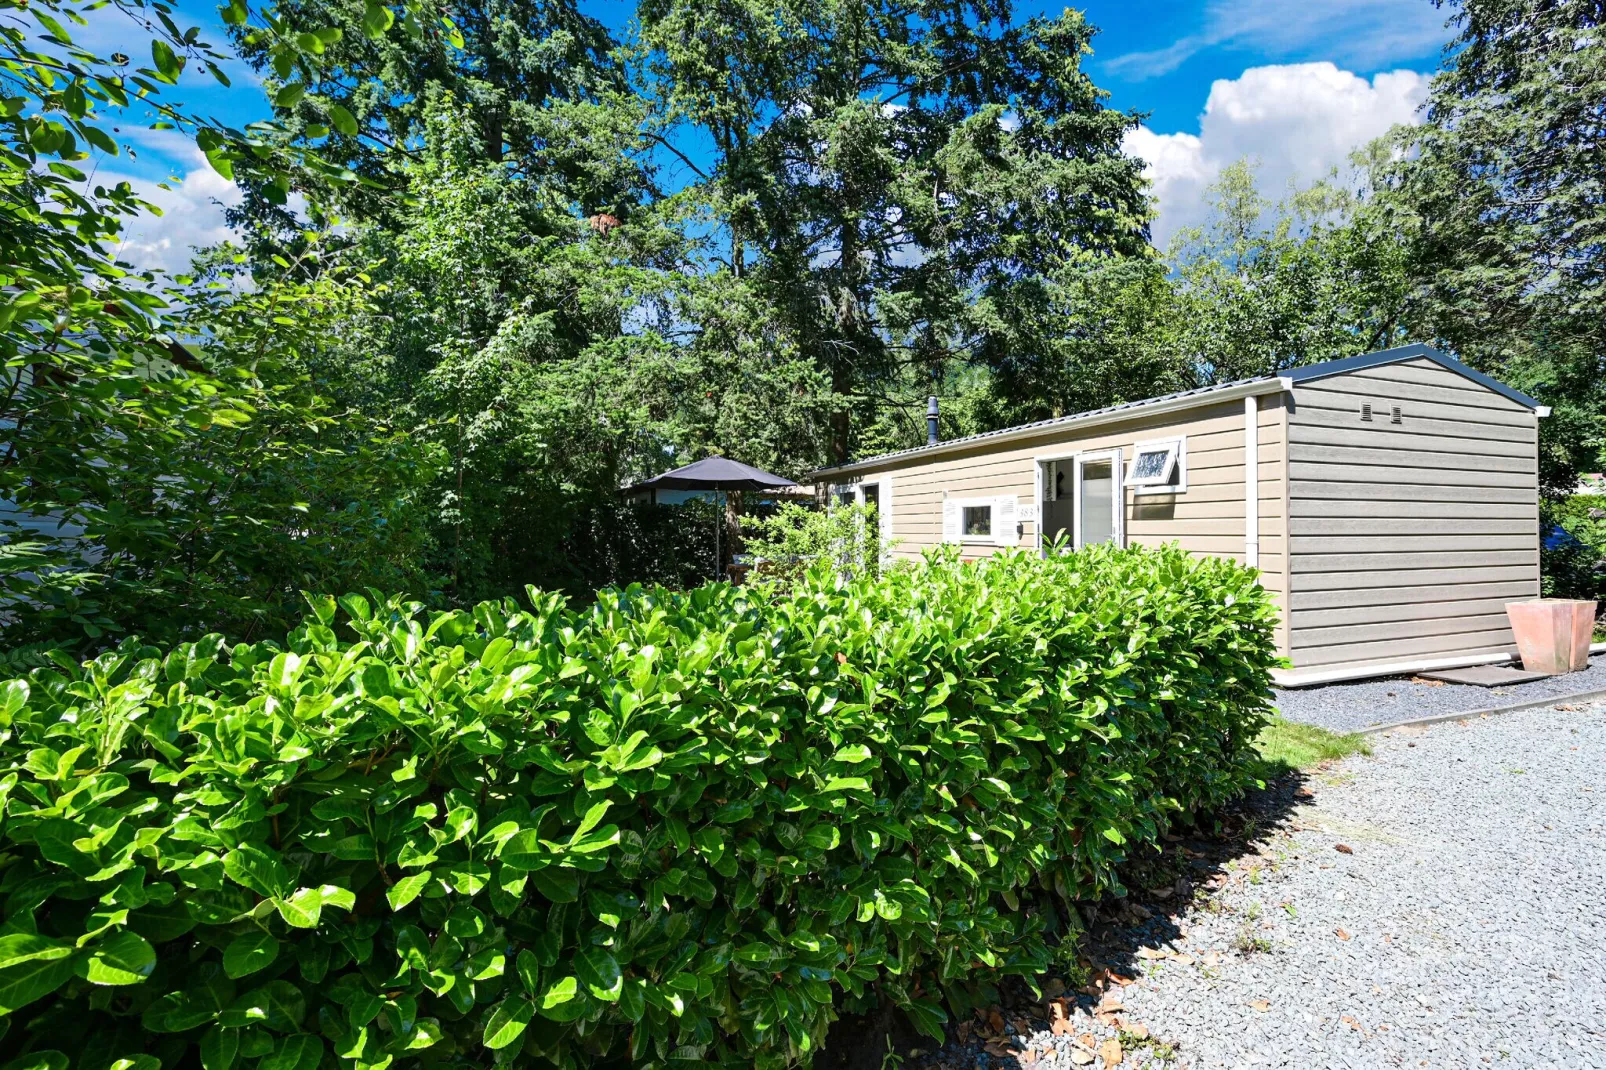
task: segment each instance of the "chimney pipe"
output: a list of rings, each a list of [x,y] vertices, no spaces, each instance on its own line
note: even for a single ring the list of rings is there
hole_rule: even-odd
[[[927,419],[928,436],[927,441],[928,446],[936,445],[939,440],[939,404],[937,396],[930,396],[928,400]]]

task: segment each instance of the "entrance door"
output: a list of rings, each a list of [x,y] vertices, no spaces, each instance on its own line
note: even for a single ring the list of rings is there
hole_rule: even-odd
[[[1119,450],[1109,452],[1081,454],[1075,458],[1075,543],[1078,548],[1104,542],[1122,543],[1123,529],[1121,473],[1121,456]]]
[[[1074,468],[1071,458],[1040,461],[1038,497],[1039,507],[1038,526],[1042,548],[1045,552],[1056,543],[1061,543],[1065,551],[1074,548],[1074,508],[1075,500],[1073,492]]]

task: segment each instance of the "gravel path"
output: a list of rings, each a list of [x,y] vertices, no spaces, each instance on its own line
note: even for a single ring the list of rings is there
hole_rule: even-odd
[[[1196,874],[1213,873],[1189,904],[1114,934],[1130,956],[1104,959],[1118,973],[1096,1008],[1085,994],[1058,1035],[1042,1027],[1055,1010],[1051,1000],[1032,1021],[1006,1016],[1003,1040],[935,1053],[931,1066],[1057,1069],[1077,1067],[1288,1067],[1577,1068],[1606,1070],[1606,703],[1569,711],[1545,708],[1474,721],[1398,730],[1375,737],[1373,757],[1354,757],[1313,775],[1254,849],[1226,863],[1195,861]],[[983,1020],[965,1030],[997,1035]]]
[[[1450,684],[1412,683],[1409,677],[1397,677],[1276,691],[1277,706],[1287,720],[1317,725],[1339,732],[1352,732],[1375,726],[1451,713],[1465,712],[1596,690],[1606,690],[1606,654],[1595,656],[1586,670],[1522,684],[1492,688]]]

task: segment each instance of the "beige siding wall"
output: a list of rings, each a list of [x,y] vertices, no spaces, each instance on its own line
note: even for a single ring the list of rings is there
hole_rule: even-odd
[[[1504,611],[1504,602],[1538,595],[1537,418],[1528,408],[1426,359],[1339,375],[1298,386],[1288,415],[1291,577],[1289,645],[1296,670],[1515,649]],[[1359,419],[1363,403],[1372,405],[1372,422]],[[1402,423],[1391,424],[1392,407],[1400,406]]]
[[[1130,466],[1137,442],[1186,435],[1187,491],[1171,494],[1138,494],[1133,487],[1124,489],[1124,525],[1128,544],[1176,542],[1189,551],[1244,559],[1245,544],[1245,403],[1241,398],[1176,413],[1134,418],[1087,429],[1061,428],[1034,439],[998,444],[978,443],[974,449],[929,460],[916,457],[857,473],[846,482],[869,482],[891,477],[891,503],[882,509],[895,541],[894,555],[911,558],[942,542],[944,496],[962,498],[1015,494],[1022,505],[1037,504],[1037,461],[1049,457],[1069,458],[1077,452],[1121,449],[1124,465]],[[1286,469],[1285,463],[1286,421],[1284,395],[1272,394],[1258,398],[1258,454],[1260,565],[1263,585],[1283,603],[1287,592]],[[967,559],[986,556],[999,549],[989,541],[963,541],[960,550]],[[1026,522],[1022,526],[1022,547],[1038,546],[1039,523]]]

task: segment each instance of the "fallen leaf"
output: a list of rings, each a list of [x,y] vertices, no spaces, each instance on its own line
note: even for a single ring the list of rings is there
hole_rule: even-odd
[[[1091,1033],[1084,1033],[1076,1038],[1078,1042],[1091,1051],[1097,1042],[1097,1038]]]
[[[1022,1052],[1018,1053],[1016,1057],[1018,1064],[1024,1066],[1031,1066],[1035,1064],[1039,1055],[1036,1050],[1032,1048],[1028,1048]]]
[[[1193,964],[1196,960],[1191,954],[1183,953],[1177,953],[1172,956],[1172,960],[1184,966]]]
[[[1092,1063],[1095,1058],[1093,1053],[1077,1048],[1073,1048],[1070,1054],[1071,1061],[1077,1065],[1086,1065]]]
[[[1203,964],[1208,967],[1214,967],[1218,965],[1220,961],[1220,954],[1213,950],[1203,956]]]
[[[1166,952],[1158,949],[1144,947],[1137,950],[1136,954],[1138,958],[1149,960],[1156,960],[1166,958]]]
[[[1335,850],[1346,855],[1353,855],[1354,853],[1353,849],[1349,846],[1345,844],[1335,844]]]
[[[970,1036],[972,1029],[972,1022],[968,1020],[959,1023],[956,1027],[956,1032],[957,1038],[961,1044],[967,1042]]]
[[[1133,978],[1123,975],[1113,973],[1109,975],[1110,984],[1121,987],[1127,986],[1136,983]]]
[[[1002,1041],[995,1040],[987,1042],[984,1046],[987,1053],[999,1058],[1012,1054],[1012,1051],[1006,1043]]]
[[[1031,1027],[1028,1021],[1022,1018],[1016,1018],[1011,1021],[1018,1036],[1028,1036],[1032,1031]]]
[[[1069,1001],[1064,999],[1056,999],[1049,1002],[1048,1007],[1051,1032],[1056,1035],[1065,1035],[1071,1033],[1073,1027],[1069,1021],[1070,1006]]]
[[[989,1011],[987,1021],[992,1034],[996,1036],[1004,1034],[1005,1030],[1005,1024],[1002,1015],[998,1009],[995,1008]]]
[[[1138,1040],[1145,1040],[1149,1038],[1150,1034],[1148,1029],[1145,1024],[1132,1022],[1126,1024],[1126,1031],[1129,1035]]]
[[[1050,978],[1044,985],[1044,991],[1047,996],[1051,998],[1061,996],[1066,991],[1066,987],[1063,981],[1057,978]]]
[[[1314,793],[1308,788],[1303,786],[1296,789],[1294,793],[1296,798],[1307,799],[1314,798]]]
[[[1340,1021],[1350,1026],[1359,1032],[1362,1028],[1358,1020],[1349,1015],[1342,1015]]]
[[[1099,1055],[1102,1059],[1106,1068],[1114,1067],[1120,1064],[1124,1055],[1119,1041],[1115,1039],[1108,1039],[1099,1046]]]
[[[1159,899],[1165,899],[1170,897],[1173,893],[1173,887],[1168,886],[1149,889],[1150,894]]]
[[[1121,1010],[1123,1006],[1123,1002],[1120,994],[1112,992],[1104,997],[1097,1009],[1102,1012],[1115,1012]]]
[[[1430,679],[1418,676],[1412,676],[1409,680],[1410,683],[1430,687],[1441,687],[1445,686],[1445,681]]]
[[[1351,935],[1343,928],[1337,928],[1335,933],[1341,941],[1348,941],[1351,939]]]
[[[1252,1000],[1247,1005],[1256,1011],[1264,1013],[1269,1010],[1271,1005],[1269,1001],[1263,1000]]]

